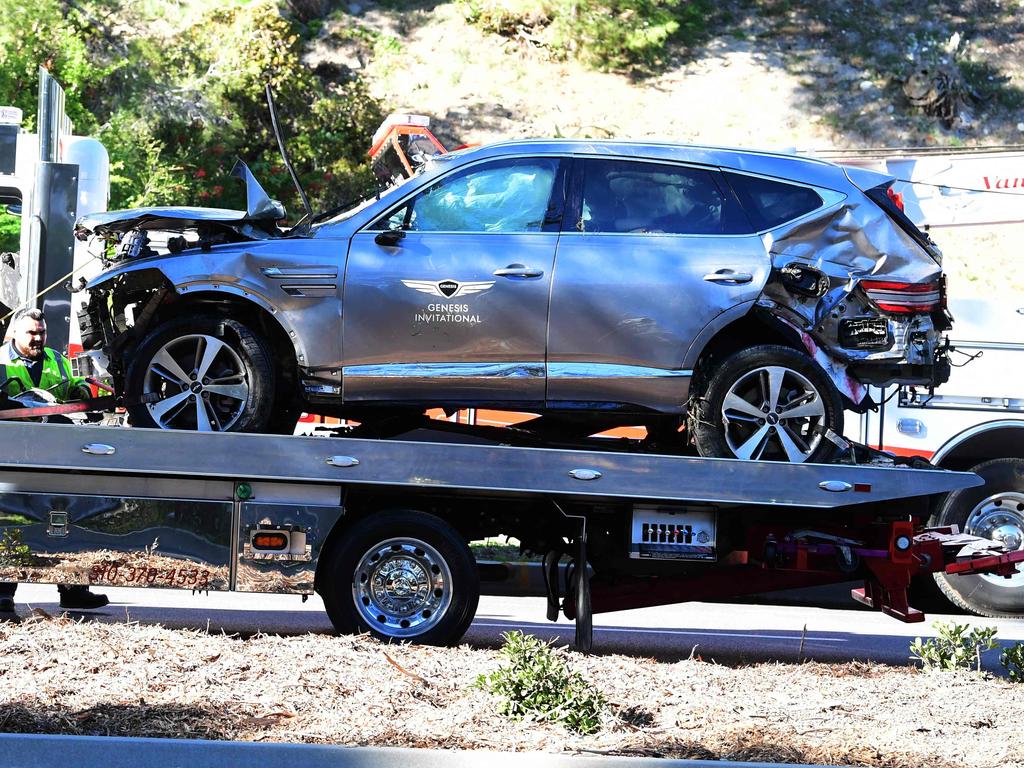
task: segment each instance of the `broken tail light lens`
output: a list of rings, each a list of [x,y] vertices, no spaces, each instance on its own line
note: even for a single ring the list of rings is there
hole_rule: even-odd
[[[905,213],[903,194],[899,192],[896,192],[891,186],[886,189],[886,193],[888,197],[896,207],[900,211]]]
[[[931,312],[939,308],[942,300],[941,285],[939,279],[925,283],[911,283],[895,281],[863,280],[861,285],[872,302],[883,311],[895,314],[921,314]]]

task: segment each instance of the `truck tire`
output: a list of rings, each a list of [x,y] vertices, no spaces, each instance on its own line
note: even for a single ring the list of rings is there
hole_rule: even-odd
[[[1014,549],[1024,549],[1024,459],[1002,458],[981,463],[971,469],[985,480],[984,486],[957,490],[949,494],[929,521],[930,525],[942,526],[956,524],[964,533],[1018,544]],[[949,575],[936,573],[934,577],[937,585],[948,600],[960,608],[977,615],[989,617],[1024,617],[1024,574],[1020,573],[1008,578],[991,575]]]
[[[374,514],[360,520],[342,532],[324,564],[325,573],[316,580],[329,617],[339,633],[369,632],[381,639],[435,645],[453,645],[462,637],[474,617],[479,600],[480,586],[474,559],[466,542],[450,524],[431,514],[407,510],[393,510]]]
[[[273,414],[275,378],[271,355],[263,341],[245,325],[237,320],[208,316],[198,316],[171,320],[156,327],[143,341],[132,355],[126,377],[126,397],[133,402],[127,407],[132,426],[205,431],[265,432]],[[153,402],[138,402],[145,397],[156,398]]]
[[[829,428],[838,435],[843,431],[843,407],[838,391],[818,365],[803,352],[780,345],[761,345],[745,349],[728,357],[712,373],[702,372],[708,381],[690,414],[689,427],[701,456],[803,462],[826,462],[835,454],[836,446],[822,433]]]

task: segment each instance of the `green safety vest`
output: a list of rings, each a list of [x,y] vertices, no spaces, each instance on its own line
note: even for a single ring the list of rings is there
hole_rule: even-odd
[[[10,378],[16,379],[22,386],[12,381],[8,382],[3,393],[10,397],[14,397],[29,389],[36,388],[48,391],[61,402],[78,397],[80,388],[88,385],[85,379],[70,375],[70,363],[64,355],[49,347],[44,347],[44,359],[39,384],[34,383],[25,361],[20,358],[10,361],[8,353],[8,341],[0,351],[0,384]]]

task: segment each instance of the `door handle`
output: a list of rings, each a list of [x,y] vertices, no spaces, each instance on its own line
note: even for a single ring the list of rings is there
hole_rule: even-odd
[[[543,270],[533,268],[520,264],[511,264],[506,267],[495,270],[492,274],[497,277],[520,278],[533,278],[540,277],[544,274]]]
[[[702,280],[715,283],[743,284],[751,282],[753,277],[751,273],[741,272],[734,272],[730,270],[720,270],[720,271],[704,275]]]

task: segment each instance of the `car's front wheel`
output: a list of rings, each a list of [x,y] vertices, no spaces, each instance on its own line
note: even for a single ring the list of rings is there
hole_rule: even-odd
[[[206,431],[265,432],[273,411],[275,381],[270,352],[255,333],[238,320],[209,316],[200,316],[169,321],[160,325],[146,337],[133,356],[126,377],[126,396],[132,426]]]
[[[834,455],[835,445],[827,436],[828,430],[841,435],[843,427],[843,411],[840,395],[823,371],[805,354],[792,348],[776,345],[760,345],[737,352],[724,360],[710,376],[690,415],[690,426],[698,451],[703,456],[796,462],[826,462]]]

